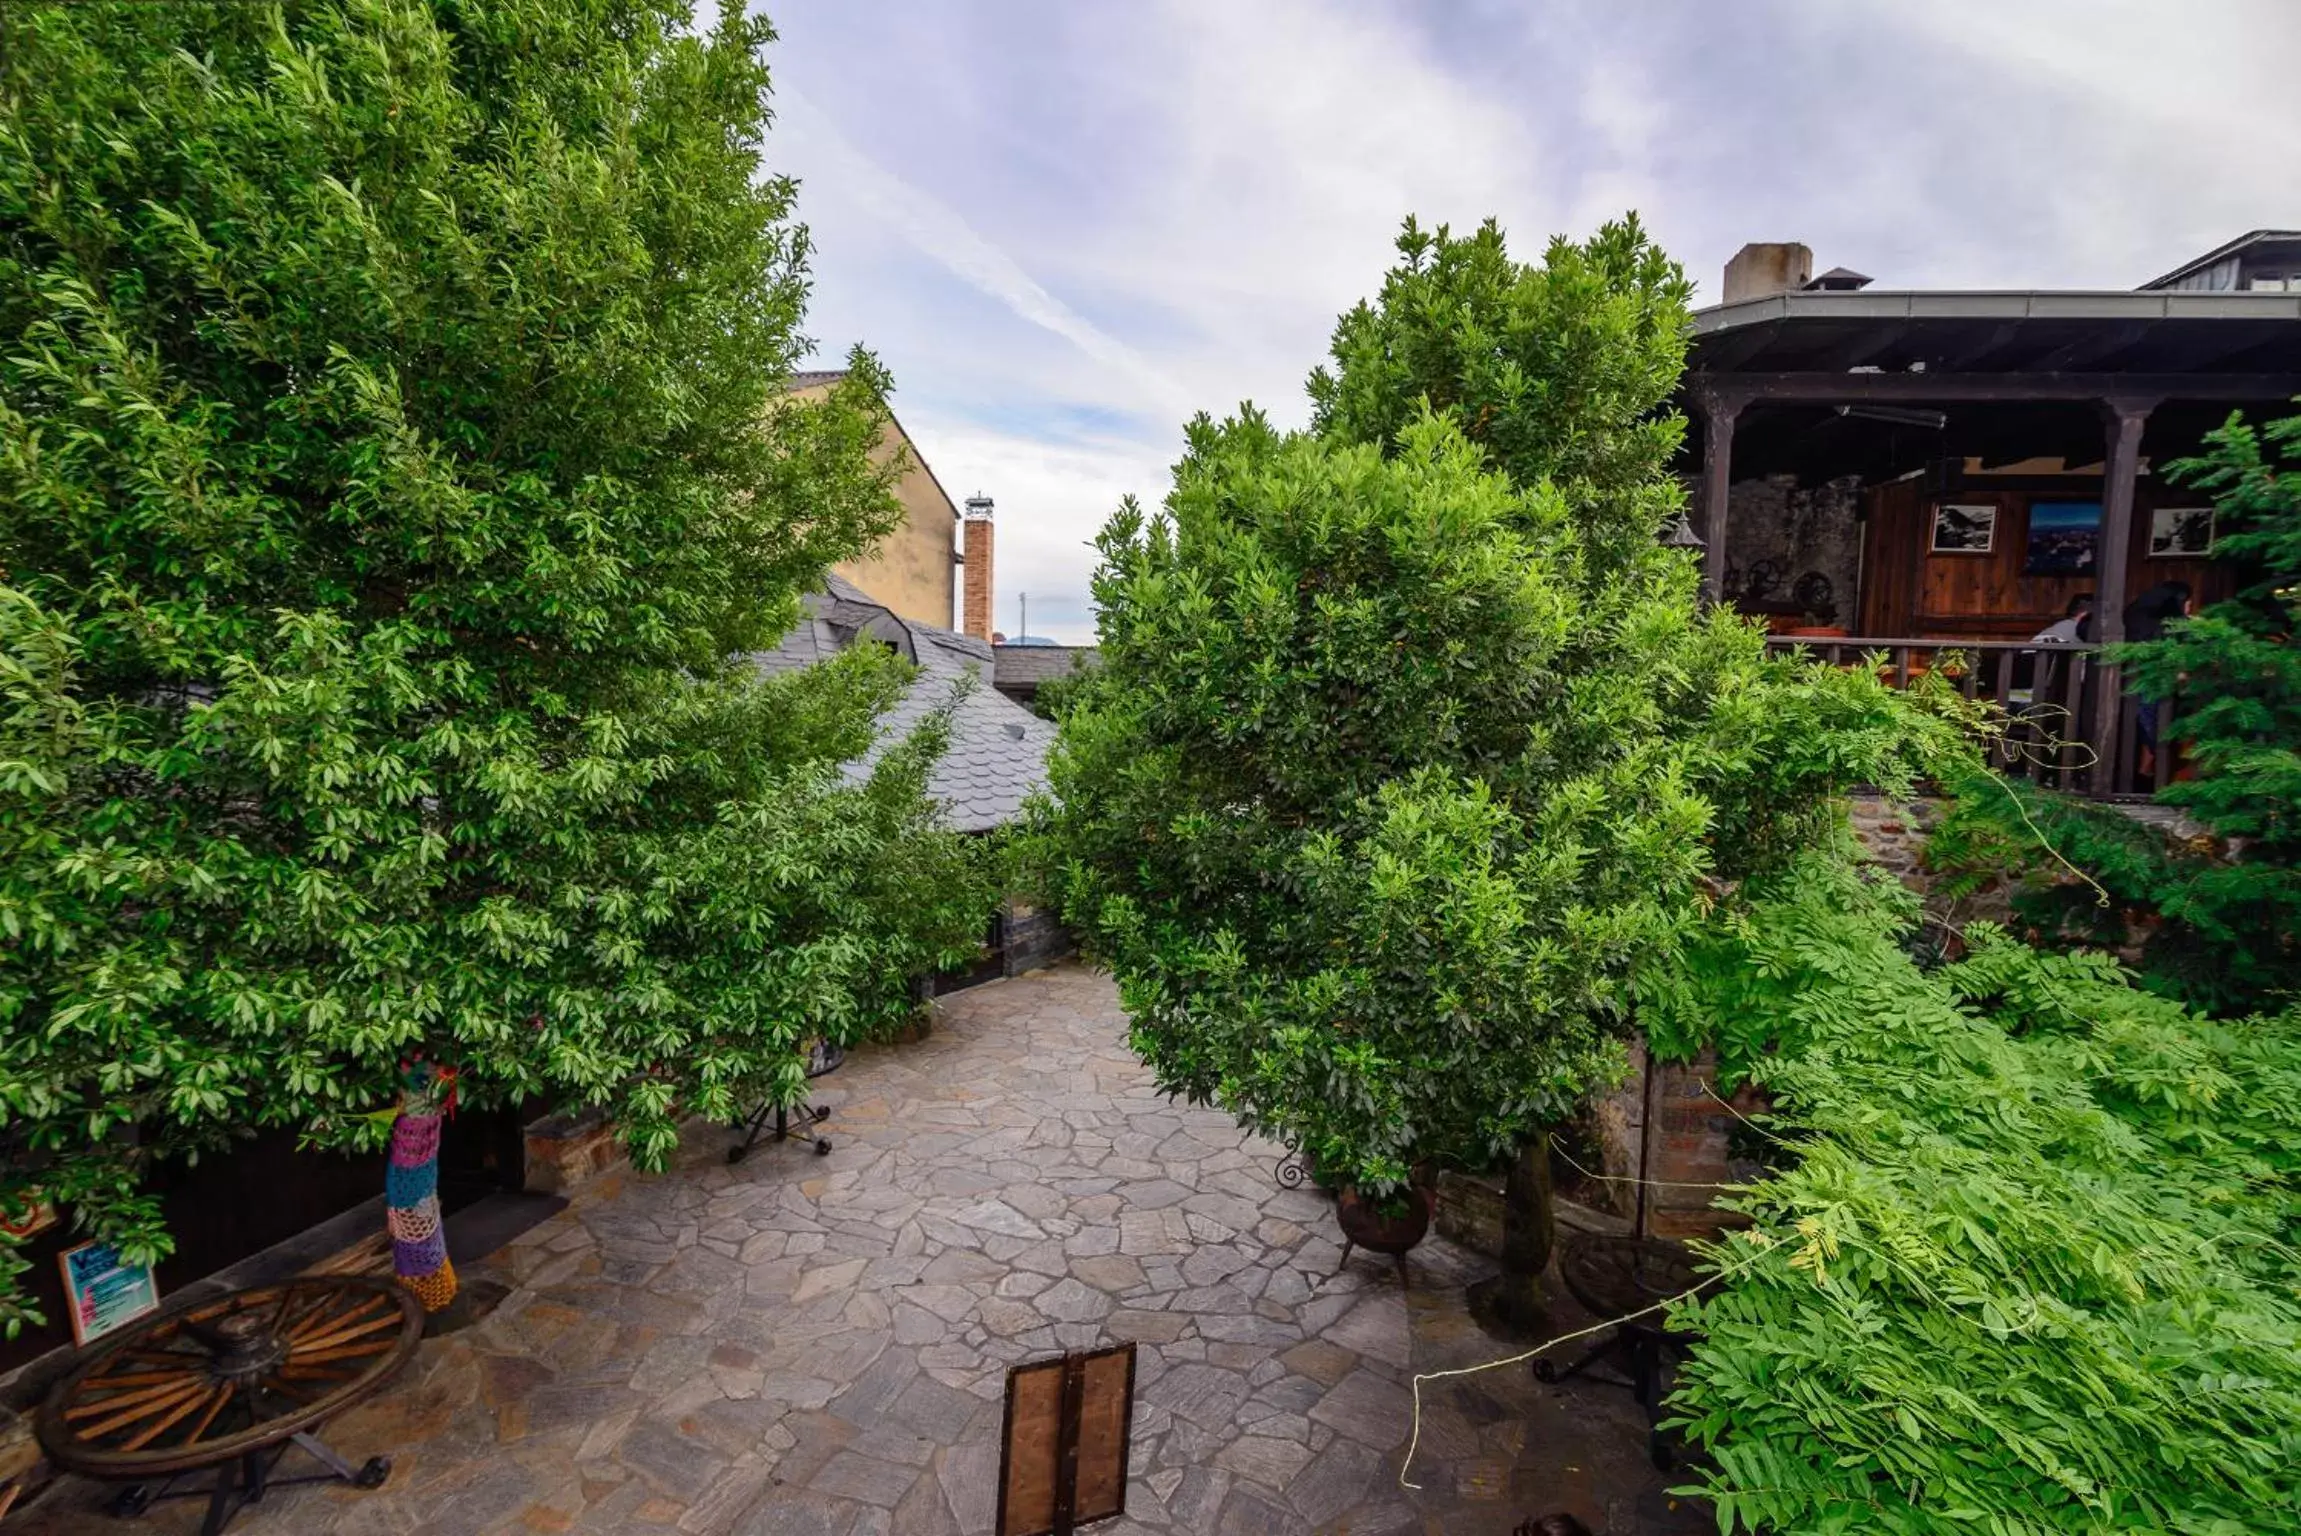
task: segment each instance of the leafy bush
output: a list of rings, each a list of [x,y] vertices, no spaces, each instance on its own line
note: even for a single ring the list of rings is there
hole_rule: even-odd
[[[321,0],[287,8],[187,3],[0,7],[0,935],[0,1202],[38,1185],[141,1253],[166,1243],[135,1184],[150,1160],[215,1145],[246,1126],[301,1125],[321,1144],[375,1146],[388,1126],[404,1058],[456,1065],[471,1099],[550,1091],[611,1106],[642,1164],[662,1161],[683,1111],[725,1116],[748,1094],[797,1095],[806,1036],[849,1037],[905,1011],[909,976],[972,945],[988,903],[971,848],[934,826],[922,792],[935,726],[856,786],[838,775],[907,678],[892,656],[855,653],[815,672],[760,682],[739,658],[782,632],[806,583],[889,527],[900,511],[873,458],[886,380],[866,354],[819,404],[785,397],[805,295],[807,245],[787,179],[760,174],[770,29],[733,9],[697,34],[683,5],[635,0]]]
[[[1922,973],[1896,942],[1907,899],[1819,861],[1759,889],[1754,907],[1689,959],[1688,977],[1728,1051],[1772,1092],[1782,1113],[1770,1126],[1795,1166],[1730,1201],[1756,1222],[1720,1244],[1723,1290],[1675,1319],[1704,1335],[1679,1381],[1679,1425],[1710,1452],[1701,1484],[1727,1530],[2257,1533],[2301,1530],[2301,1017],[2218,1024],[2134,986],[2103,956],[2041,954],[1978,926],[1964,962]]]
[[[1101,536],[1102,663],[1074,695],[1053,769],[1069,912],[1117,972],[1141,1049],[1166,1086],[1232,1107],[1256,1127],[1311,1152],[1329,1174],[1376,1189],[1395,1188],[1422,1157],[1506,1152],[1529,1126],[1563,1114],[1613,1059],[1602,1021],[1625,1006],[1619,957],[1654,939],[1666,891],[1691,889],[1707,817],[1666,742],[1630,723],[1658,705],[1625,674],[1617,693],[1557,665],[1578,637],[1564,508],[1555,499],[1517,495],[1448,424],[1427,418],[1408,429],[1399,457],[1273,431],[1251,415],[1220,427],[1196,423],[1165,521],[1124,512]]]

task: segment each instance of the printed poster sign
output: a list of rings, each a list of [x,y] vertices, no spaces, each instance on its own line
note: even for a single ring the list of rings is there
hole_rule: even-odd
[[[115,1244],[98,1241],[80,1245],[58,1255],[76,1345],[84,1345],[158,1309],[159,1301],[155,1278],[148,1267],[125,1265]]]
[[[1933,554],[1985,554],[1993,552],[1998,509],[1995,503],[1982,504],[1942,504],[1935,507],[1929,552]]]

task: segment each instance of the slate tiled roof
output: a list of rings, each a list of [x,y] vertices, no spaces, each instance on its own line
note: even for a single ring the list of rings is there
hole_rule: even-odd
[[[933,773],[929,792],[943,804],[952,826],[963,831],[984,831],[1015,819],[1026,796],[1046,783],[1045,762],[1056,728],[992,688],[993,648],[983,641],[900,617],[844,579],[831,574],[824,591],[805,598],[807,613],[773,650],[753,654],[752,662],[769,674],[797,669],[829,657],[865,635],[888,642],[920,666],[920,675],[902,699],[882,717],[879,743],[845,770],[851,778],[861,778],[888,741],[900,739],[930,711],[943,703],[971,667],[980,679],[953,716],[949,747]]]
[[[1097,658],[1096,648],[1090,646],[1014,645],[994,645],[996,687],[1001,691],[1017,697],[1027,698],[1035,692],[1039,684],[1052,678],[1069,677],[1079,663],[1091,666]]]

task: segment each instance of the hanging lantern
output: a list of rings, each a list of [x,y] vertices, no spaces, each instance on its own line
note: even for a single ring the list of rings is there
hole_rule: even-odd
[[[1682,509],[1663,533],[1661,542],[1667,547],[1693,549],[1702,549],[1706,547],[1704,541],[1694,529],[1688,513]]]

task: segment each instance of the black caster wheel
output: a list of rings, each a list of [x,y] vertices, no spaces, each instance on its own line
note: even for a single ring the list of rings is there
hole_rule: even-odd
[[[1558,1371],[1554,1362],[1546,1358],[1538,1358],[1533,1362],[1532,1371],[1536,1379],[1544,1383],[1555,1383],[1558,1379]]]
[[[153,1501],[153,1492],[149,1485],[139,1483],[123,1488],[108,1501],[106,1508],[109,1515],[119,1519],[131,1519],[139,1517],[147,1511]]]
[[[832,1150],[832,1145],[826,1138],[817,1138],[813,1143],[815,1154],[819,1156],[827,1156]]]
[[[728,1149],[725,1160],[728,1165],[740,1164],[746,1157],[748,1148],[740,1146]]]
[[[369,1458],[361,1467],[353,1480],[355,1486],[365,1489],[374,1489],[382,1486],[387,1480],[392,1470],[393,1463],[390,1457],[380,1455]]]

